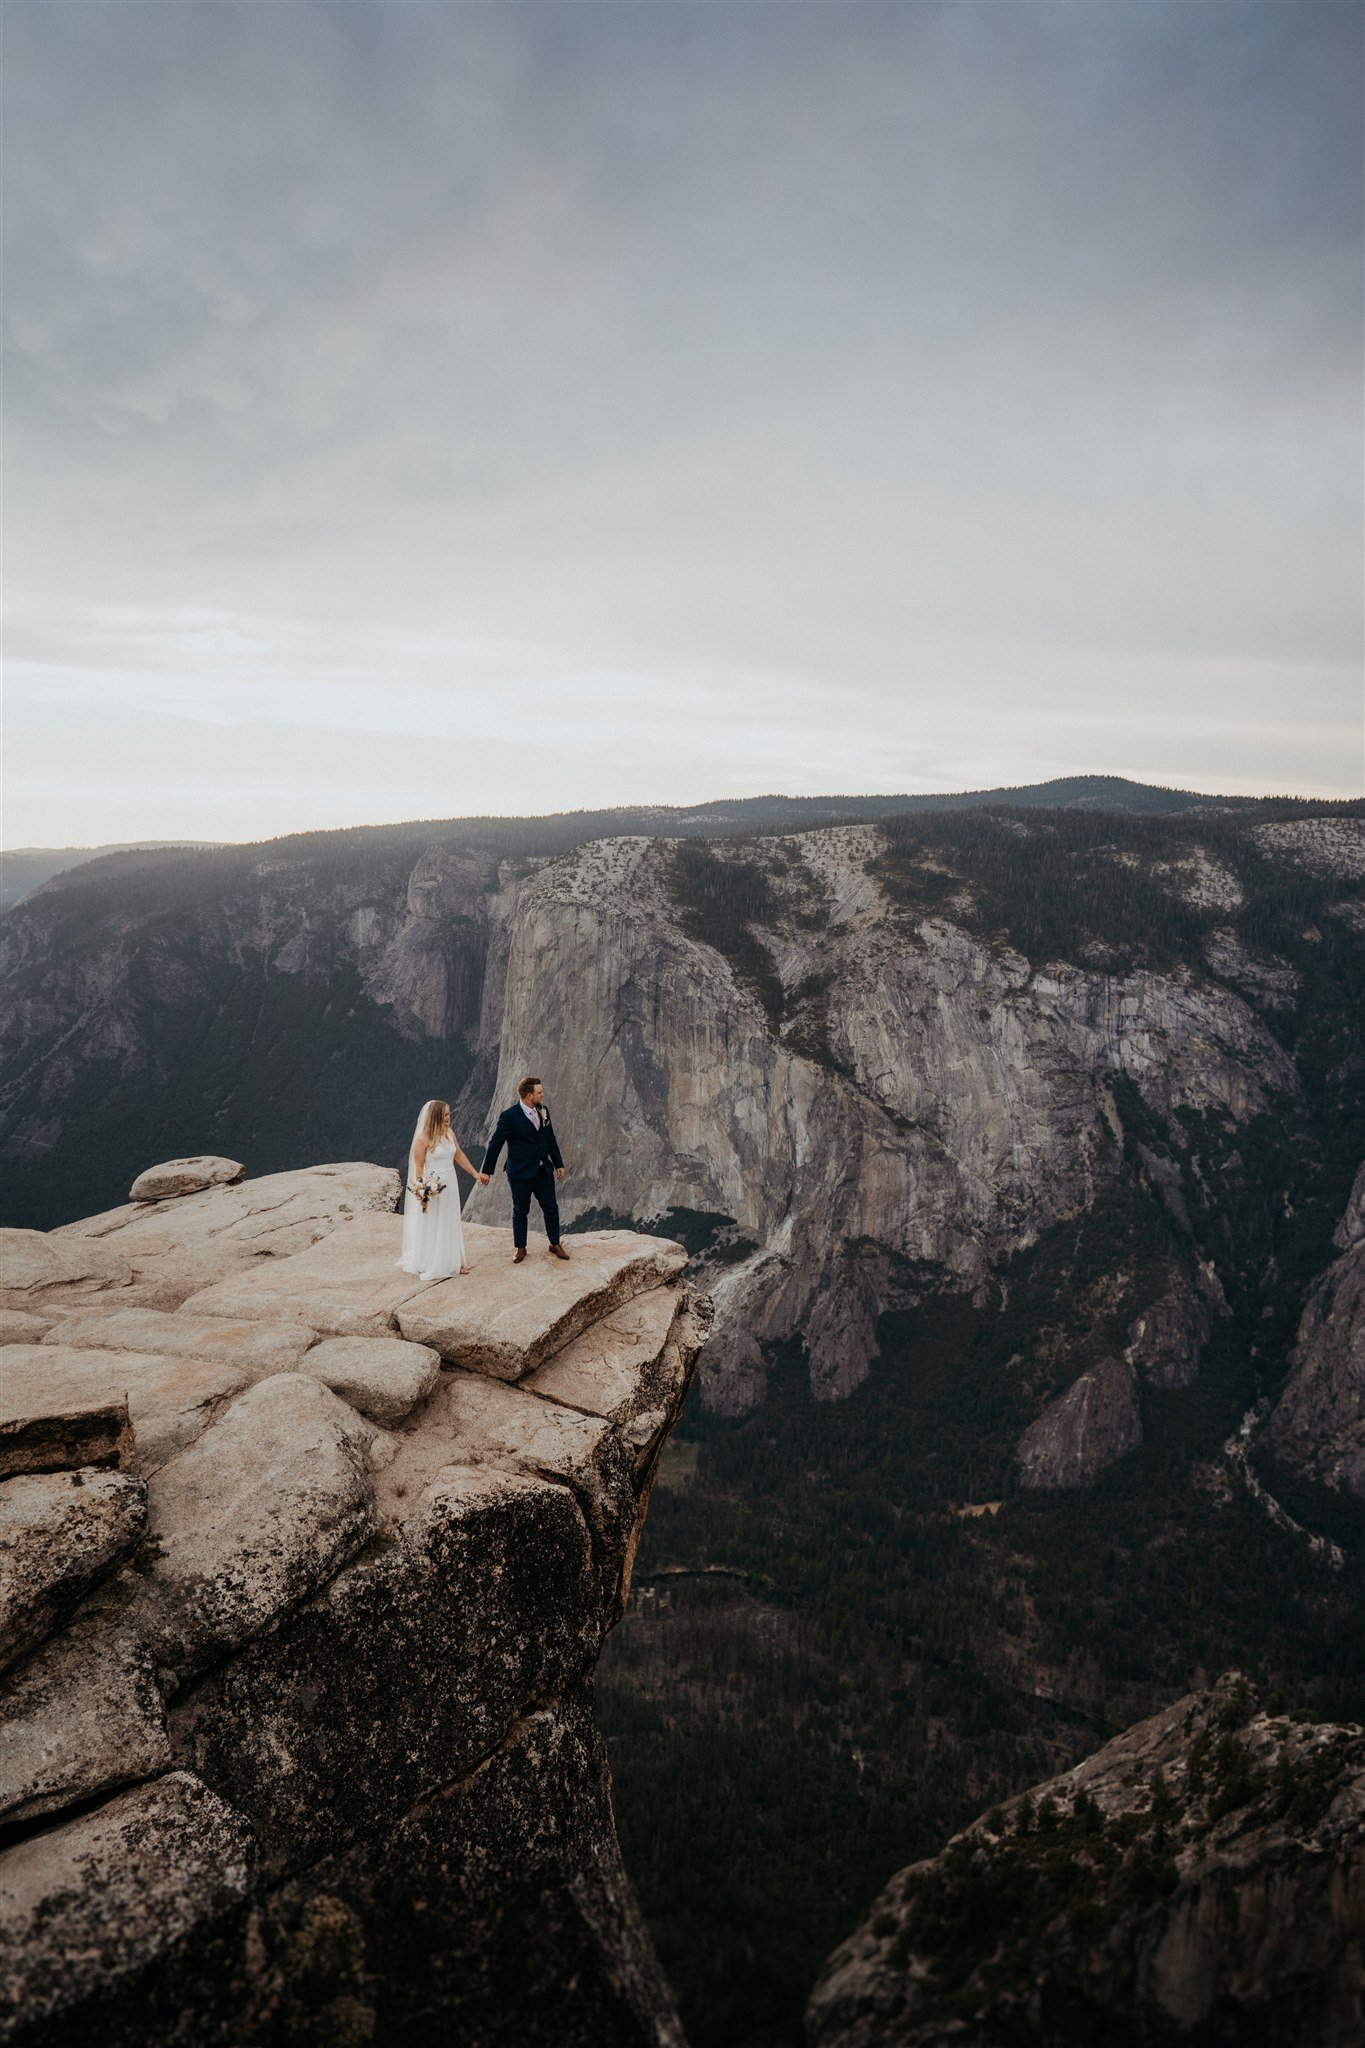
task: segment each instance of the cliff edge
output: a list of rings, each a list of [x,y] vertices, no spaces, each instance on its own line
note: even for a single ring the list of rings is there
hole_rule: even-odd
[[[196,1158],[139,1178],[137,1202],[52,1232],[0,1231],[0,2042],[36,2044],[469,2042],[681,2044],[681,2029],[619,1857],[590,1683],[604,1635],[622,1611],[656,1463],[690,1385],[711,1310],[683,1281],[685,1252],[669,1240],[620,1230],[577,1235],[567,1266],[537,1254],[514,1270],[506,1232],[467,1228],[470,1277],[424,1285],[399,1271],[398,1176],[361,1163],[242,1180],[234,1162]]]

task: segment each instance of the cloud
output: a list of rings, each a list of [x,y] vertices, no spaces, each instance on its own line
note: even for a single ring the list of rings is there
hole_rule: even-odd
[[[21,772],[47,774],[45,703],[80,673],[101,730],[162,715],[141,737],[155,755],[207,719],[261,734],[335,715],[337,735],[434,718],[431,678],[459,677],[463,722],[508,744],[561,703],[536,805],[663,799],[780,765],[790,788],[932,781],[948,759],[972,780],[1160,761],[1164,779],[1277,782],[1292,758],[1318,787],[1350,788],[1358,774],[1339,737],[1359,717],[1361,499],[1359,13],[1348,9],[913,5],[512,7],[11,5],[6,10],[7,605],[21,707]],[[257,800],[249,748],[239,764],[241,812],[285,830],[332,796],[301,778]],[[146,783],[140,779],[114,836],[190,829]],[[621,744],[621,693],[670,735],[670,758]],[[1222,751],[1190,733],[1190,677],[1223,733]],[[1332,714],[1291,743],[1307,688]]]

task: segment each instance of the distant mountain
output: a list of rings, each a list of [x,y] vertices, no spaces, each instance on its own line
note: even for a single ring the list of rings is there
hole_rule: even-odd
[[[481,817],[340,828],[329,831],[287,835],[271,842],[249,842],[241,850],[262,845],[294,850],[355,836],[373,844],[385,840],[430,842],[434,831],[516,838],[542,852],[558,851],[591,838],[621,835],[687,836],[735,831],[786,830],[904,813],[946,811],[1005,805],[1154,815],[1196,811],[1226,811],[1279,805],[1294,799],[1221,796],[1144,784],[1117,776],[1083,775],[1034,784],[973,791],[853,796],[790,797],[778,794],[717,800],[693,806],[629,806],[516,818]],[[0,912],[9,908],[57,875],[115,854],[227,847],[217,841],[145,840],[84,848],[19,848],[0,853]]]
[[[181,850],[212,845],[217,842],[175,840],[129,842],[90,847],[45,848],[29,847],[0,851],[0,913],[10,908],[56,875],[110,854],[171,847]]]

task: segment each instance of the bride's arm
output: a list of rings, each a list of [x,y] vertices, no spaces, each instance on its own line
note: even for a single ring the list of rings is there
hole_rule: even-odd
[[[414,1142],[410,1156],[414,1179],[420,1179],[424,1172],[427,1150],[427,1144],[425,1138],[418,1138]]]
[[[483,1185],[487,1185],[491,1179],[490,1175],[473,1166],[473,1165],[457,1142],[454,1155],[457,1164]]]

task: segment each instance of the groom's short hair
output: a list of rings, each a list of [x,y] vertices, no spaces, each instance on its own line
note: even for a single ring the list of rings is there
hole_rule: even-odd
[[[518,1085],[518,1094],[520,1099],[525,1100],[540,1083],[540,1076],[528,1075],[522,1078]]]

